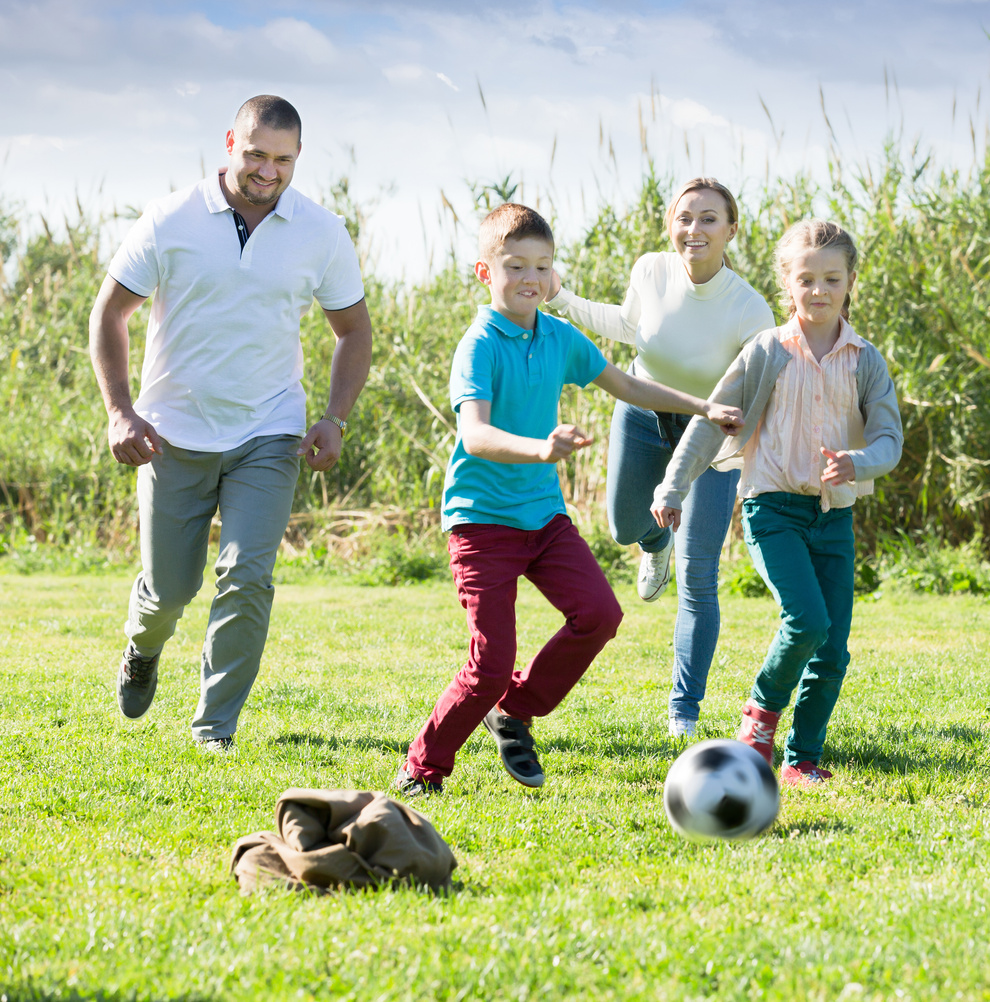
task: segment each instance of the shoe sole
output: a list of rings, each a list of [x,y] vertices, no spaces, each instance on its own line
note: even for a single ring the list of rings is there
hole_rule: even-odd
[[[516,773],[503,754],[501,740],[495,729],[491,727],[486,716],[483,720],[483,724],[496,741],[503,766],[508,774],[516,781],[527,788],[535,789],[541,787],[545,781],[545,774],[541,774],[538,779],[535,777],[524,777]]]

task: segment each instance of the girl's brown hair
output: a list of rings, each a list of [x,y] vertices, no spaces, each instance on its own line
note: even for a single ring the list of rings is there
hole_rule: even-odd
[[[781,291],[780,302],[788,311],[788,317],[794,317],[796,307],[786,287],[787,278],[795,257],[802,251],[830,248],[838,250],[843,254],[848,272],[851,276],[857,269],[858,253],[850,234],[833,222],[814,218],[796,223],[787,230],[777,243],[774,254],[775,274]],[[849,314],[851,282],[841,309],[841,315],[848,320]]]
[[[738,224],[739,218],[738,206],[734,197],[730,190],[716,179],[712,177],[696,177],[684,183],[669,202],[665,213],[664,224],[669,236],[671,230],[677,204],[683,196],[693,191],[710,190],[718,194],[726,203],[729,225]],[[723,261],[730,270],[734,270],[730,259],[727,253],[723,250]]]

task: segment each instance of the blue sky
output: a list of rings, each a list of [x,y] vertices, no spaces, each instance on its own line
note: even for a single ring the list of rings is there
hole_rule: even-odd
[[[642,138],[661,172],[679,180],[705,171],[747,194],[767,175],[824,174],[831,137],[821,100],[845,164],[875,162],[890,135],[933,149],[939,162],[965,169],[973,163],[972,123],[982,157],[990,98],[990,0],[801,3],[797,0],[698,0],[690,3],[504,2],[487,4],[308,0],[198,4],[55,0],[0,0],[0,73],[5,99],[0,122],[0,198],[57,221],[73,208],[77,192],[85,206],[107,210],[132,206],[195,180],[224,161],[223,136],[238,105],[254,93],[277,92],[297,104],[304,121],[303,151],[295,183],[316,198],[346,173],[356,196],[370,209],[371,266],[380,273],[416,279],[453,247],[459,260],[469,261],[475,224],[469,186],[511,176],[522,185],[517,196],[555,215],[559,237],[575,235],[600,201],[631,198],[643,173]],[[444,199],[462,221],[455,229]]]

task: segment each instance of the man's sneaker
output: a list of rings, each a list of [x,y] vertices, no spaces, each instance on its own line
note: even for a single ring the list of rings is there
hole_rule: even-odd
[[[669,532],[669,542],[662,550],[655,552],[644,552],[640,564],[637,585],[638,594],[644,601],[649,602],[657,600],[667,588],[670,578],[670,560],[674,542],[673,532]]]
[[[530,722],[502,714],[497,705],[483,719],[484,725],[495,738],[503,765],[510,775],[519,782],[527,787],[536,788],[543,784],[545,777],[534,750],[534,741],[530,729]]]
[[[671,716],[668,720],[668,732],[671,737],[678,738],[687,738],[694,737],[696,733],[697,721],[688,718]]]
[[[824,783],[832,778],[832,773],[809,761],[805,761],[794,766],[786,764],[781,767],[780,778],[781,782],[794,786],[809,786]]]
[[[117,695],[119,707],[124,715],[132,719],[138,719],[144,715],[150,707],[157,689],[159,653],[147,658],[140,656],[129,643],[123,654],[117,678]]]
[[[209,753],[224,753],[233,751],[236,749],[234,736],[225,736],[227,737],[212,738],[204,737],[195,739],[195,743],[201,751]]]
[[[772,767],[773,763],[773,743],[777,726],[781,713],[762,709],[751,698],[744,706],[741,726],[736,739],[749,745],[759,752]]]
[[[407,797],[425,796],[442,793],[442,784],[415,776],[409,769],[408,764],[401,767],[393,784],[394,788]]]

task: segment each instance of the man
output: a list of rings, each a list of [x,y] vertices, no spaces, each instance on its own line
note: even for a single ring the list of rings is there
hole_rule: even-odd
[[[226,137],[229,165],[192,186],[151,203],[112,260],[90,317],[90,353],[109,418],[109,446],[117,462],[138,468],[142,569],[132,589],[125,631],[128,641],[117,676],[118,705],[127,717],[141,718],[154,700],[160,652],[202,582],[212,518],[218,509],[222,523],[216,585],[202,656],[201,695],[192,726],[193,738],[208,751],[232,748],[238,717],[259,669],[273,597],[272,569],[291,509],[301,455],[314,471],[328,470],[339,460],[347,417],[368,375],[371,357],[371,327],[356,255],[341,219],[289,187],[302,143],[298,112],[282,98],[262,94],[244,103]],[[306,432],[299,321],[316,297],[337,339],[332,362],[329,401],[323,417]],[[128,381],[128,317],[154,292],[139,398],[132,405]]]

